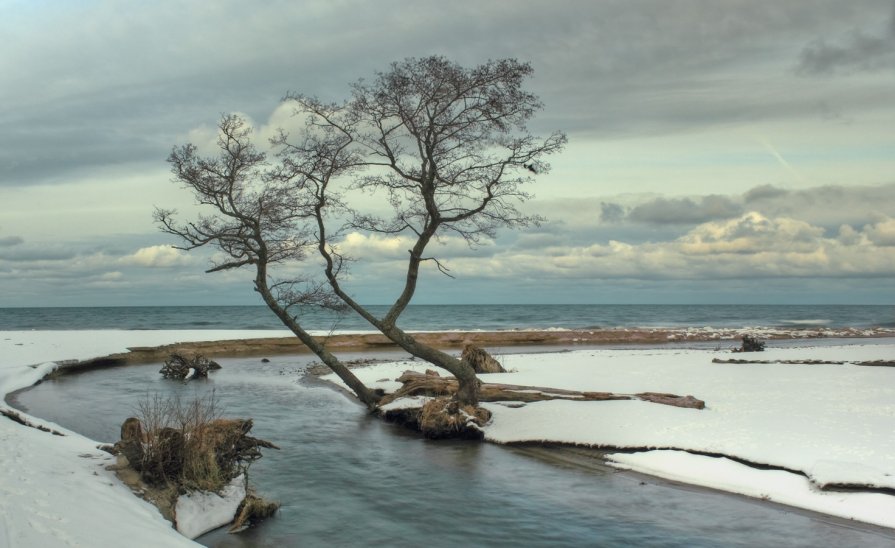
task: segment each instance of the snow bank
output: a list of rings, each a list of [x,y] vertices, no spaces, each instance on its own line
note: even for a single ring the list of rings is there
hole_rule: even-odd
[[[26,416],[30,422],[46,425],[64,434],[59,436],[23,426],[0,416],[0,548],[75,546],[105,546],[156,547],[197,546],[194,542],[177,533],[152,505],[136,497],[105,467],[114,463],[114,458],[96,448],[98,443],[53,424]],[[282,331],[197,331],[0,331],[0,391],[4,396],[9,392],[32,385],[55,367],[53,361],[90,358],[126,351],[127,347],[169,344],[177,342],[284,336]],[[0,408],[9,409],[1,401]]]
[[[662,450],[633,454],[608,454],[610,462],[620,468],[634,470],[674,481],[713,488],[814,511],[892,528],[895,511],[895,497],[879,493],[865,493],[821,491],[803,476],[785,471],[760,470],[723,458],[716,458],[673,451]]]
[[[483,404],[492,414],[492,421],[484,427],[486,439],[499,443],[550,442],[628,449],[675,449],[726,456],[782,470],[759,470],[736,462],[680,452],[653,451],[613,457],[626,467],[677,480],[760,497],[767,495],[779,502],[895,528],[895,511],[881,512],[873,508],[890,508],[895,498],[885,493],[821,492],[822,486],[862,486],[880,489],[895,489],[895,368],[852,365],[740,364],[711,363],[713,358],[731,358],[730,352],[675,348],[640,349],[628,348],[500,356],[509,373],[482,375],[482,381],[583,391],[606,391],[631,394],[648,391],[692,395],[707,402],[704,410],[686,409],[640,401],[548,401],[523,404]],[[815,360],[855,362],[895,358],[895,340],[887,339],[834,346],[812,346],[808,340],[798,347],[770,348],[763,353],[737,354],[738,358],[769,360]],[[367,385],[391,390],[396,377],[406,369],[425,370],[425,364],[409,361],[354,370]],[[407,407],[418,403],[403,398],[390,405]],[[779,479],[781,487],[772,491],[768,486]]]
[[[175,513],[178,531],[188,538],[193,539],[209,531],[230,523],[233,519],[237,509],[246,495],[245,475],[239,475],[230,482],[219,494],[211,492],[194,492],[180,496],[176,502]]]

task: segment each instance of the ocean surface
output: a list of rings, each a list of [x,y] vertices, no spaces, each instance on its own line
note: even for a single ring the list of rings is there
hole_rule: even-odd
[[[895,327],[895,305],[410,305],[399,321],[399,326],[407,330],[427,331],[472,330],[631,328],[641,327],[701,327],[732,328],[753,327],[788,328]],[[151,307],[0,308],[0,330],[55,330],[100,329],[145,330],[168,329],[220,329],[259,330],[284,328],[273,313],[263,306],[167,306]],[[352,313],[341,314],[311,309],[301,311],[299,318],[305,329],[331,331],[365,331],[373,329],[363,319]],[[370,306],[375,315],[384,315],[388,306]]]

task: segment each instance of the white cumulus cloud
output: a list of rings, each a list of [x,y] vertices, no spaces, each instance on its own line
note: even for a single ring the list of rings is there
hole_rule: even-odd
[[[191,263],[191,258],[185,253],[168,245],[155,245],[141,248],[132,254],[119,259],[122,264],[152,268],[167,268]]]

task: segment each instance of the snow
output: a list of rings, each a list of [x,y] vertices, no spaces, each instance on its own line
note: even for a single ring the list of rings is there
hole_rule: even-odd
[[[895,482],[895,436],[891,435],[895,416],[895,368],[857,366],[851,362],[895,359],[895,338],[835,345],[801,342],[795,347],[768,348],[765,352],[735,355],[740,359],[845,361],[843,365],[761,364],[713,364],[712,358],[730,359],[730,351],[680,348],[637,348],[580,350],[568,352],[500,356],[509,373],[482,375],[482,381],[583,391],[607,391],[620,393],[663,392],[694,396],[707,402],[704,410],[681,408],[642,401],[580,401],[556,400],[515,405],[492,403],[483,404],[492,414],[492,421],[483,428],[487,440],[499,443],[551,442],[640,451],[634,454],[612,456],[616,463],[641,472],[758,497],[768,496],[777,502],[895,528],[895,512],[880,509],[893,509]],[[358,377],[373,388],[387,388],[406,369],[422,372],[426,366],[413,360],[354,370]],[[890,491],[872,493],[820,491],[828,486],[863,486]],[[781,469],[764,470],[705,454],[733,457],[740,461]],[[389,405],[406,407],[420,404],[404,398]]]
[[[730,352],[670,347],[647,349],[630,347],[499,356],[509,373],[482,375],[484,381],[570,390],[633,393],[650,391],[692,395],[707,402],[705,410],[685,409],[641,401],[554,401],[520,404],[484,404],[494,416],[484,428],[486,439],[499,443],[550,441],[640,451],[634,453],[612,452],[610,459],[616,466],[683,482],[728,491],[888,527],[895,527],[895,454],[895,368],[852,365],[712,364],[712,358],[731,358]],[[29,422],[46,425],[66,435],[56,436],[0,418],[0,548],[27,546],[196,546],[193,542],[176,532],[154,507],[133,495],[105,467],[113,463],[112,457],[97,449],[97,442],[27,415]],[[283,331],[12,331],[0,332],[0,391],[4,394],[33,384],[55,367],[54,361],[91,358],[124,351],[127,347],[169,344],[177,342],[285,336]],[[836,345],[806,340],[796,347],[770,348],[762,354],[740,354],[735,357],[768,360],[817,360],[850,362],[895,359],[895,338]],[[353,370],[368,386],[393,390],[400,385],[393,380],[407,369],[423,372],[431,366],[415,360],[380,364]],[[844,485],[876,486],[880,492],[823,491],[821,487]],[[193,531],[203,528],[187,509],[181,521]],[[392,407],[422,405],[424,398],[397,400]],[[769,470],[751,467],[743,462],[781,468]]]
[[[66,435],[58,436],[21,425],[0,416],[0,548],[75,546],[177,547],[197,545],[175,531],[154,506],[136,497],[105,467],[114,464],[114,457],[97,449],[98,443],[51,423],[24,415],[29,422],[47,426]],[[55,367],[54,361],[92,358],[125,351],[130,346],[152,346],[187,341],[271,337],[284,336],[282,331],[107,331],[0,331],[0,393],[5,394],[31,385]],[[8,406],[0,401],[0,409],[9,410]]]
[[[219,494],[211,492],[194,492],[180,496],[176,502],[175,511],[177,526],[177,530],[187,538],[193,539],[207,532],[227,524],[231,522],[240,504],[246,495],[245,476],[240,474],[229,483]]]
[[[895,496],[878,493],[862,493],[830,491],[821,491],[803,476],[789,472],[774,470],[760,470],[738,463],[726,458],[715,458],[668,450],[659,450],[645,453],[629,454],[612,454],[607,457],[620,468],[634,470],[674,481],[727,491],[809,510],[892,528],[895,514]]]

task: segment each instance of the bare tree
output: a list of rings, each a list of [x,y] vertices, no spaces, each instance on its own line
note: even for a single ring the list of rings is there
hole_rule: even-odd
[[[303,180],[283,182],[268,163],[265,155],[251,143],[251,129],[238,115],[223,116],[219,124],[218,157],[200,158],[195,145],[189,144],[174,148],[168,159],[175,178],[194,194],[199,204],[211,212],[184,224],[177,224],[174,210],[156,209],[154,216],[162,231],[179,237],[185,244],[178,249],[189,250],[206,246],[216,248],[222,257],[207,272],[216,272],[250,266],[255,268],[254,287],[266,304],[289,329],[348,385],[366,406],[374,409],[379,397],[359,380],[353,373],[302,327],[294,311],[301,306],[332,308],[343,306],[324,281],[316,282],[311,278],[274,281],[268,270],[274,265],[302,260],[317,245],[315,207],[320,208],[315,194],[309,192]]]
[[[562,149],[567,139],[559,131],[546,138],[536,138],[527,131],[527,123],[542,106],[537,96],[522,89],[523,81],[533,73],[530,65],[511,59],[493,61],[466,69],[439,56],[395,62],[386,73],[378,73],[372,83],[360,81],[352,86],[352,97],[343,104],[328,104],[300,94],[290,94],[284,99],[294,105],[296,115],[304,117],[308,124],[295,143],[284,132],[275,140],[282,163],[275,177],[281,185],[303,184],[312,191],[318,251],[325,262],[325,275],[334,294],[404,350],[452,373],[459,381],[458,400],[464,404],[478,404],[478,380],[470,364],[420,342],[396,325],[414,296],[422,263],[431,262],[443,273],[448,274],[446,263],[427,251],[430,242],[449,236],[460,237],[472,246],[495,235],[498,228],[527,226],[540,220],[520,212],[517,205],[531,197],[523,188],[536,175],[550,170],[543,158]],[[409,235],[416,240],[409,252],[404,286],[386,314],[379,318],[355,300],[341,284],[346,259],[338,252],[339,231],[328,233],[328,214],[337,203],[348,212],[349,221],[342,228],[391,235]],[[385,194],[393,212],[387,217],[377,217],[346,206],[343,190],[333,185],[346,178],[352,181],[350,188]]]

